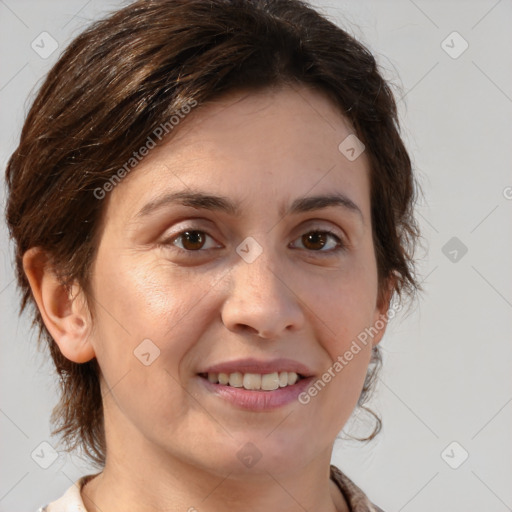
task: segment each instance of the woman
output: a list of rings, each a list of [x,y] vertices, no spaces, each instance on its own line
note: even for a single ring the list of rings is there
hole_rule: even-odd
[[[133,3],[96,24],[74,40],[50,72],[27,117],[19,145],[8,163],[8,223],[15,243],[18,281],[23,293],[22,310],[30,303],[61,380],[62,396],[53,418],[69,450],[80,446],[102,471],[82,478],[43,511],[250,510],[378,511],[365,494],[330,462],[334,441],[356,406],[364,407],[380,361],[378,347],[393,309],[391,300],[418,290],[411,256],[418,231],[412,214],[415,186],[408,154],[399,135],[395,102],[370,53],[350,36],[298,0],[152,0]]]

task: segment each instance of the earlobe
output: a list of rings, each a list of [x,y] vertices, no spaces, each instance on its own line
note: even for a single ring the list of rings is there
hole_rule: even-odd
[[[40,247],[34,247],[25,252],[23,256],[23,267],[42,318],[47,329],[65,357],[70,360],[77,363],[83,363],[95,358],[94,349],[89,338],[91,327],[91,320],[87,304],[79,287],[75,284],[70,291],[62,284],[53,270],[48,264],[47,254]]]

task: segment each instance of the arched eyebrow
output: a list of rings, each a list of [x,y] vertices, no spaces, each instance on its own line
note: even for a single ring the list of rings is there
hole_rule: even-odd
[[[235,202],[228,197],[206,193],[199,191],[187,191],[167,193],[145,204],[134,217],[138,219],[148,216],[153,213],[171,205],[178,204],[195,208],[200,209],[223,212],[233,216],[239,216],[241,212],[240,202]],[[364,224],[364,217],[360,208],[352,200],[342,193],[336,193],[334,194],[320,195],[303,197],[295,199],[289,206],[282,205],[279,211],[279,215],[283,217],[294,214],[319,210],[331,207],[340,207],[350,213],[360,217],[360,219]]]

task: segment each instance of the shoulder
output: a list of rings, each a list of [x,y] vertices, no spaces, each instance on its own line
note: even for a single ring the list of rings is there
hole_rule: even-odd
[[[94,474],[84,476],[79,479],[71,486],[70,486],[62,496],[56,500],[46,505],[39,508],[36,512],[87,512],[81,496],[81,490],[85,483],[98,475]]]
[[[346,500],[349,504],[352,512],[384,512],[382,509],[373,504],[362,490],[334,465],[330,465],[330,471],[331,479],[335,482],[343,494]]]

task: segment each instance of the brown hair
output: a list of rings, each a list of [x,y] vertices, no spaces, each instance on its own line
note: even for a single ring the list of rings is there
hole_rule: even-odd
[[[48,253],[50,263],[66,286],[76,282],[82,287],[91,306],[88,283],[97,244],[95,238],[104,203],[96,198],[93,191],[105,184],[132,155],[133,151],[143,145],[152,131],[193,100],[200,106],[225,93],[241,89],[258,90],[281,85],[306,84],[327,95],[351,122],[360,140],[365,144],[371,165],[371,200],[373,233],[378,269],[380,297],[393,277],[395,294],[413,296],[420,286],[414,277],[413,252],[419,233],[412,213],[416,192],[410,159],[400,136],[396,105],[390,87],[382,77],[371,53],[351,36],[300,0],[140,0],[97,22],[72,41],[47,76],[25,120],[19,145],[9,160],[6,175],[8,189],[7,220],[15,246],[17,280],[22,293],[20,315],[29,303],[33,309],[33,324],[39,327],[39,342],[45,338],[61,381],[61,398],[51,417],[69,451],[80,446],[91,461],[104,466],[106,450],[97,359],[79,365],[65,358],[49,334],[34,301],[22,263],[23,254],[31,247],[40,247]],[[363,409],[382,358],[375,348],[359,403]],[[377,427],[369,439],[381,428],[377,417]]]

